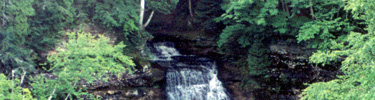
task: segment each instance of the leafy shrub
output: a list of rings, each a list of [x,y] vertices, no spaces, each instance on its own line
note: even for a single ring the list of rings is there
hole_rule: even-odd
[[[19,84],[20,81],[18,79],[8,80],[7,81],[7,77],[4,74],[0,74],[0,99],[3,100],[34,100],[29,89],[20,87]]]
[[[114,75],[121,76],[121,74],[127,72],[132,74],[132,69],[135,65],[131,59],[131,57],[126,56],[122,54],[123,48],[126,46],[121,42],[116,45],[107,44],[110,42],[110,39],[101,35],[91,35],[82,31],[80,32],[73,32],[67,33],[69,38],[67,42],[62,43],[62,46],[57,48],[57,54],[52,55],[48,57],[48,61],[51,62],[53,67],[50,70],[56,78],[35,77],[34,79],[35,83],[32,84],[33,88],[33,93],[38,99],[42,99],[50,96],[51,91],[55,91],[53,97],[59,99],[67,97],[73,97],[80,98],[90,95],[84,92],[85,88],[84,86],[79,86],[78,82],[83,79],[87,81],[87,83],[91,83],[95,80],[106,80],[108,78],[103,78],[106,74],[107,76]]]

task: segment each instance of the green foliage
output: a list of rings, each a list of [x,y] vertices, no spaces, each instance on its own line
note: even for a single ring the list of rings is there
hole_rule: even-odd
[[[177,3],[178,5],[179,0],[149,0],[151,1],[146,1],[146,7],[148,7],[148,8],[159,12],[165,14],[169,14],[176,9]]]
[[[214,20],[215,18],[220,17],[221,14],[225,12],[222,10],[220,4],[224,1],[222,0],[199,0],[194,8],[191,9],[193,9],[194,17],[193,23],[196,25],[199,25],[200,28],[205,30],[205,32],[210,33],[218,33],[217,31],[219,27],[218,28],[218,23]]]
[[[137,21],[139,17],[138,14],[139,9],[133,9],[138,7],[139,4],[138,1],[126,0],[119,0],[107,1],[103,0],[105,1],[97,2],[95,4],[95,13],[93,17],[93,20],[99,23],[100,25],[110,29],[116,29],[123,30],[124,32],[125,36],[132,33],[139,31]]]
[[[332,99],[349,100],[364,99],[362,100],[372,99],[375,97],[374,93],[375,91],[373,87],[375,85],[374,80],[375,76],[374,71],[374,44],[375,40],[373,27],[375,25],[373,21],[375,18],[375,3],[370,0],[358,0],[354,1],[347,1],[347,5],[345,7],[349,12],[353,13],[353,17],[357,19],[367,21],[365,22],[367,33],[350,32],[347,36],[342,36],[332,41],[330,50],[323,50],[319,51],[310,57],[311,61],[315,63],[327,63],[327,61],[335,61],[340,58],[344,59],[341,63],[341,70],[344,74],[339,77],[339,79],[334,80],[327,82],[314,83],[304,90],[302,99]]]
[[[109,44],[109,38],[99,35],[94,36],[87,33],[81,32],[70,32],[72,33],[67,33],[69,38],[68,42],[64,42],[57,50],[58,54],[52,55],[47,59],[53,64],[53,67],[50,69],[57,78],[53,79],[48,79],[44,77],[37,77],[33,79],[37,82],[32,84],[33,88],[33,93],[37,98],[41,99],[45,98],[49,96],[52,90],[56,90],[56,95],[55,93],[54,98],[63,98],[70,94],[75,97],[80,98],[88,94],[82,91],[86,88],[78,85],[78,82],[82,79],[86,80],[89,84],[96,80],[106,80],[108,78],[104,78],[101,76],[108,75],[115,75],[119,76],[127,70],[128,73],[132,73],[132,69],[135,64],[133,62],[130,57],[123,55],[122,51],[125,46],[121,41],[119,44],[113,46]]]
[[[315,1],[310,1],[308,5],[304,6],[307,7],[311,7],[310,10],[310,14],[312,8],[314,12],[314,15],[310,15],[316,20],[308,22],[307,22],[301,27],[300,28],[299,33],[297,37],[298,42],[305,41],[309,41],[309,43],[310,47],[314,48],[318,48],[321,50],[327,50],[331,48],[333,42],[331,42],[340,36],[347,34],[350,31],[354,29],[354,28],[349,21],[348,17],[347,19],[348,14],[342,10],[345,4],[344,1],[338,0],[331,0],[327,1],[327,0],[322,1],[319,0]],[[295,6],[299,5],[301,6],[305,4],[303,2],[298,2]]]
[[[304,99],[313,99],[317,98],[326,99],[345,99],[343,100],[350,99],[369,99],[374,98],[372,86],[375,85],[375,83],[371,81],[374,80],[374,73],[373,62],[375,59],[373,56],[373,46],[375,41],[375,37],[368,35],[370,34],[351,33],[344,42],[348,42],[350,44],[345,45],[341,43],[335,45],[341,45],[339,49],[335,50],[331,50],[327,52],[320,51],[311,56],[311,61],[315,63],[326,63],[327,61],[336,60],[339,58],[345,57],[345,60],[340,63],[342,63],[341,70],[346,74],[342,76],[341,75],[339,79],[328,82],[317,83],[311,84],[308,88],[303,91]],[[325,91],[328,93],[315,93],[318,91]]]
[[[27,71],[31,71],[34,67],[34,61],[42,61],[41,53],[53,48],[56,42],[60,35],[58,33],[64,28],[68,28],[74,26],[73,23],[77,17],[75,8],[72,6],[74,1],[68,0],[59,1],[45,0],[38,0],[34,2],[34,0],[8,0],[2,1],[1,10],[2,15],[1,17],[2,21],[2,25],[0,34],[1,44],[1,62],[6,68],[2,69],[2,72],[6,72],[15,69],[21,69]]]
[[[331,41],[334,40],[340,36],[341,35],[343,35],[347,33],[354,28],[350,27],[350,23],[346,20],[341,20],[341,18],[337,18],[333,20],[314,21],[308,22],[303,25],[299,31],[300,32],[297,36],[297,40],[300,42],[310,40],[308,41],[312,44],[310,46],[313,48],[318,48],[322,50],[326,50],[331,48],[330,47],[333,45],[330,43],[334,43]]]
[[[30,33],[27,44],[30,48],[34,49],[38,53],[47,51],[54,47],[57,42],[57,38],[60,38],[61,34],[58,32],[65,28],[71,28],[75,26],[74,21],[75,23],[76,19],[80,18],[80,16],[77,16],[76,12],[77,10],[73,6],[73,0],[61,0],[57,1],[51,0],[38,0],[32,5],[36,6],[35,11],[37,14],[33,16],[30,17],[28,22],[30,23],[31,27],[29,31]]]
[[[25,43],[27,39],[27,35],[30,34],[28,30],[30,28],[30,24],[27,23],[29,16],[35,15],[35,11],[32,7],[33,0],[13,0],[12,2],[8,1],[1,0],[2,4],[0,6],[0,13],[1,13],[0,17],[1,21],[0,34],[0,61],[2,68],[0,72],[8,74],[10,70],[18,70],[18,69],[27,71],[31,71],[33,68],[33,61],[32,63],[33,55],[33,51],[25,47]]]
[[[370,78],[371,64],[373,62],[371,54],[372,46],[372,28],[370,20],[374,20],[362,14],[364,13],[374,13],[368,9],[357,9],[365,7],[370,8],[371,2],[364,5],[355,3],[351,3],[356,1],[330,0],[241,0],[225,0],[222,7],[225,12],[217,21],[222,22],[227,26],[222,32],[217,43],[223,52],[229,55],[235,52],[242,52],[242,56],[246,55],[247,62],[241,62],[248,66],[247,74],[251,76],[265,76],[260,79],[267,82],[267,68],[270,64],[267,54],[268,50],[267,45],[278,40],[285,40],[285,37],[296,37],[299,43],[307,43],[310,47],[318,49],[317,53],[310,57],[311,62],[325,65],[334,62],[341,61],[337,59],[346,59],[342,63],[342,69],[346,75],[337,80],[325,83],[319,83],[313,84],[305,90],[303,99],[347,99],[345,98],[358,99],[363,94],[354,94],[363,88],[363,84],[368,84],[372,85],[371,82],[363,78]],[[362,18],[370,28],[366,29],[371,33],[367,35],[353,32],[354,33],[348,34],[355,29],[362,26],[354,26],[358,19],[354,20],[350,13],[344,10],[345,5],[356,8],[355,10],[351,9],[349,10],[356,12],[357,18]],[[370,94],[371,88],[366,88]],[[351,94],[346,96],[340,96],[345,94]],[[358,0],[362,1],[370,2],[365,0]],[[349,90],[353,89],[352,93]],[[346,86],[346,84],[351,86]]]
[[[239,52],[245,52],[246,54],[247,62],[242,63],[247,63],[248,69],[246,73],[257,76],[265,74],[267,65],[268,67],[270,63],[266,54],[268,52],[267,45],[271,42],[266,43],[262,42],[274,34],[285,34],[289,32],[288,27],[288,20],[287,14],[283,11],[281,11],[277,8],[280,1],[276,0],[269,0],[265,1],[261,0],[257,0],[233,1],[225,0],[224,3],[226,3],[222,6],[225,12],[218,20],[222,22],[227,25],[220,35],[220,37],[217,43],[219,47],[224,48],[224,53],[236,51],[231,48],[244,49]],[[240,48],[236,47],[233,47],[233,44],[238,44]],[[274,28],[276,30],[269,30],[270,27]]]
[[[0,74],[0,99],[3,100],[34,100],[29,89],[20,87],[19,84],[20,81],[18,79],[8,80],[7,81],[7,77],[3,74]]]
[[[1,68],[0,73],[9,74],[11,70],[20,70],[30,72],[36,72],[34,67],[46,61],[45,57],[46,51],[53,52],[51,49],[55,47],[55,44],[59,42],[58,38],[62,38],[62,31],[68,30],[85,21],[94,21],[109,30],[113,29],[118,33],[124,33],[125,41],[129,41],[135,44],[144,44],[147,39],[152,36],[147,32],[139,32],[138,25],[139,1],[123,0],[106,1],[88,0],[0,0],[0,57]],[[91,96],[86,91],[84,86],[78,84],[81,79],[83,79],[90,83],[95,80],[105,80],[101,76],[110,75],[120,75],[126,71],[132,73],[132,69],[135,65],[129,57],[122,54],[125,45],[121,42],[114,46],[109,44],[109,39],[99,35],[95,36],[87,35],[81,31],[80,33],[70,33],[68,43],[62,43],[62,47],[57,49],[57,55],[48,55],[48,60],[52,66],[45,65],[52,74],[37,76],[33,78],[32,91],[33,95],[38,99],[45,99],[52,95],[54,99],[64,99],[69,94],[71,98],[81,98],[85,96]],[[176,7],[178,0],[155,0],[153,1],[146,1],[146,7],[165,14],[172,12]],[[23,93],[31,94],[25,90]],[[9,98],[8,94],[3,98]],[[2,84],[4,79],[0,79]]]
[[[268,50],[263,48],[266,48],[261,44],[258,42],[259,43],[254,43],[250,49],[249,49],[248,53],[249,53],[247,58],[248,70],[248,74],[256,76],[265,74],[267,71],[267,69],[265,67],[269,66],[272,63],[268,61],[270,60],[266,54],[268,51]]]
[[[95,3],[95,13],[93,17],[93,21],[94,20],[106,28],[113,29],[121,30],[124,32],[124,36],[126,36],[130,34],[138,33],[139,29],[138,25],[139,15],[139,9],[135,9],[135,8],[139,8],[140,4],[139,5],[139,1],[123,0],[116,0],[112,1],[100,1]],[[156,0],[152,1],[146,1],[146,8],[151,9],[161,13],[167,14],[171,13],[171,11],[175,9],[178,2],[178,0]]]
[[[212,18],[220,16],[221,13],[219,13],[223,11],[222,10],[220,6],[220,3],[222,3],[222,0],[214,0],[216,1],[208,0],[201,0],[197,2],[197,5],[195,9],[194,10],[195,17],[197,17],[201,19],[214,19]]]

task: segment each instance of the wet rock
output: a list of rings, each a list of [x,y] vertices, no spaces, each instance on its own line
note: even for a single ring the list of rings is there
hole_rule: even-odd
[[[280,41],[280,42],[273,44],[270,45],[269,48],[271,51],[271,57],[277,59],[277,61],[273,64],[283,63],[288,65],[288,67],[293,69],[297,66],[304,66],[308,64],[308,60],[309,58],[316,50],[311,48],[307,48],[306,46],[299,45],[295,43],[293,45],[289,45],[292,44],[286,41]]]
[[[161,69],[156,68],[152,68],[151,71],[152,75],[151,79],[152,77],[151,81],[155,83],[161,81],[163,81],[165,78],[165,71]]]
[[[225,84],[225,82],[240,81],[244,78],[243,77],[241,74],[241,70],[234,65],[235,64],[227,63],[220,63],[218,69],[219,71],[218,78],[224,82]]]

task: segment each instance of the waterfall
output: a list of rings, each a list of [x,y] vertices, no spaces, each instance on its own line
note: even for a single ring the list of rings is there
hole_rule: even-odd
[[[217,71],[215,62],[207,58],[190,55],[182,55],[174,48],[174,44],[170,42],[160,42],[158,43],[154,43],[149,46],[153,55],[153,61],[168,69],[166,74],[167,82],[166,88],[167,96],[168,100],[229,100],[229,98],[225,92],[225,88],[222,85],[221,81],[219,81],[217,77],[218,71]]]

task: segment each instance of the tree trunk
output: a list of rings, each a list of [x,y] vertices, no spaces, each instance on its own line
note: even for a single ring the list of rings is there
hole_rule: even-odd
[[[194,18],[192,9],[192,5],[191,0],[189,0],[189,11],[191,18]]]
[[[139,28],[142,32],[145,28],[146,26],[147,28],[147,26],[150,22],[153,16],[154,12],[155,11],[152,11],[146,23],[144,25],[143,23],[145,8],[145,0],[141,0],[140,3],[141,9],[140,7],[140,11],[139,18],[140,16],[139,23]]]
[[[287,3],[285,3],[286,13],[287,11],[288,17],[290,17],[289,7]]]
[[[143,30],[143,21],[145,6],[145,2],[146,1],[142,0],[140,2],[141,9],[140,7],[140,11],[139,18],[140,16],[139,23],[139,29],[142,30]]]
[[[310,5],[311,3],[310,10],[313,21],[314,20],[316,19],[314,13],[313,4],[311,0],[310,1]]]

